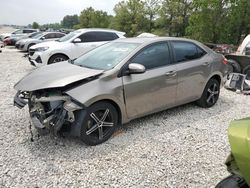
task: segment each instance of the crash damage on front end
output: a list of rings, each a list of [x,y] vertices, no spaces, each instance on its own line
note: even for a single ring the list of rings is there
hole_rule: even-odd
[[[97,78],[101,73],[101,71],[97,71],[85,70],[83,68],[67,63],[61,63],[61,66],[47,66],[34,71],[30,74],[26,76],[13,87],[17,90],[17,92],[14,98],[14,105],[21,109],[28,105],[29,112],[30,116],[30,123],[38,130],[38,134],[41,135],[51,134],[58,137],[58,134],[63,128],[73,135],[74,131],[70,130],[70,126],[75,123],[75,111],[79,110],[84,109],[84,106],[70,96],[66,94],[66,92],[77,85],[85,83]],[[54,67],[59,72],[58,74],[50,72]],[[62,71],[58,70],[59,68],[64,67]]]
[[[72,101],[71,97],[64,95],[59,91],[52,91],[48,92],[46,91],[24,92],[18,91],[15,97],[14,101],[14,105],[19,108],[23,108],[27,104],[28,104],[30,116],[31,124],[38,130],[39,134],[51,133],[56,136],[58,132],[62,129],[63,125],[69,124],[75,121],[74,111],[82,109],[83,108]]]

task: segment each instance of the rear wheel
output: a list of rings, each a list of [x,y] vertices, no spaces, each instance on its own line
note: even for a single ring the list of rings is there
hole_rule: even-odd
[[[48,64],[52,64],[60,62],[65,61],[69,59],[67,56],[60,54],[55,54],[57,55],[53,55],[49,60]]]
[[[228,61],[230,68],[229,67],[230,71],[230,72],[239,73],[241,73],[241,66],[240,65],[237,61],[230,59]]]
[[[213,79],[213,78],[209,80],[206,86],[200,99],[197,101],[198,105],[204,108],[208,108],[211,107],[216,104],[217,101],[219,97],[220,91],[220,86],[219,82],[215,79]]]
[[[81,140],[85,143],[89,145],[96,145],[100,144],[104,142],[110,138],[114,132],[118,124],[118,114],[116,108],[111,104],[107,102],[98,102],[88,108],[88,109],[80,111],[78,115],[79,119],[78,120],[81,125]]]

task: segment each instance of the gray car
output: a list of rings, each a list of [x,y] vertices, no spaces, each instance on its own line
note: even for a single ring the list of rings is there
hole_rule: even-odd
[[[22,109],[28,102],[31,121],[40,133],[51,132],[56,134],[63,130],[67,130],[72,135],[80,137],[83,142],[90,145],[97,145],[109,139],[119,125],[126,123],[133,119],[174,107],[180,105],[196,101],[202,107],[206,108],[211,107],[217,102],[220,92],[220,86],[223,84],[228,72],[227,61],[223,56],[214,52],[202,44],[196,41],[186,39],[174,38],[164,38],[157,37],[153,38],[139,38],[119,39],[103,45],[85,54],[78,59],[46,66],[37,69],[26,76],[15,85],[15,89],[18,91],[14,100],[15,105]]]
[[[32,38],[23,39],[19,41],[18,40],[18,44],[17,46],[19,50],[24,51],[28,51],[30,47],[34,45],[42,42],[53,41],[58,39],[66,35],[66,34],[59,32],[44,32],[40,34],[35,36]]]

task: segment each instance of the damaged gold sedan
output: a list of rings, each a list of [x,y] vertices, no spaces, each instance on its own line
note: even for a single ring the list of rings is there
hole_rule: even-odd
[[[63,130],[70,133],[71,135],[80,137],[86,144],[95,145],[102,143],[111,137],[118,125],[126,123],[133,119],[164,110],[176,106],[195,101],[202,107],[208,108],[216,104],[219,98],[220,90],[228,73],[227,60],[221,55],[214,52],[199,42],[186,39],[153,37],[155,38],[141,38],[119,39],[106,44],[95,49],[85,54],[77,59],[42,67],[34,71],[26,76],[15,85],[15,89],[18,91],[13,102],[17,107],[22,108],[28,104],[32,124],[38,129],[39,134],[50,132],[56,134]]]

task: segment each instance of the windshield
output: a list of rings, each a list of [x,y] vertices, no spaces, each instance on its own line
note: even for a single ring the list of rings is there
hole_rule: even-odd
[[[76,32],[72,32],[68,34],[63,37],[62,37],[56,41],[63,42],[67,41],[73,38],[78,34],[81,32],[79,31],[74,31]]]
[[[35,38],[36,36],[41,34],[43,32],[35,32],[30,34],[29,33],[29,38]]]
[[[135,43],[116,42],[112,42],[103,45],[85,54],[76,60],[75,59],[74,64],[85,67],[95,69],[105,70],[109,70],[113,68],[118,64],[126,57],[136,48],[141,44]]]

